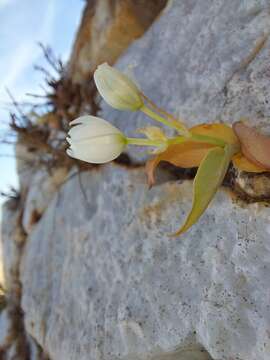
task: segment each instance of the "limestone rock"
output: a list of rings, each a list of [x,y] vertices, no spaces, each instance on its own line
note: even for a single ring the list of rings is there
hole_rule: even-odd
[[[4,309],[0,314],[0,351],[2,351],[9,347],[13,339],[12,332],[12,322],[8,312],[7,309]]]
[[[4,274],[5,282],[5,293],[6,305],[0,316],[0,332],[1,336],[0,343],[0,357],[7,360],[12,360],[16,359],[25,360],[30,360],[28,352],[28,346],[24,331],[22,310],[20,309],[21,291],[19,268],[23,246],[25,242],[25,234],[21,227],[21,221],[22,209],[20,199],[14,199],[6,202],[3,207],[2,230],[1,236]]]
[[[2,246],[3,264],[5,284],[5,288],[10,292],[14,288],[15,293],[18,286],[18,269],[20,261],[21,252],[21,248],[25,240],[25,235],[20,226],[20,221],[22,210],[19,201],[15,200],[10,200],[4,204],[3,208],[2,225],[1,229],[2,231],[1,238]]]
[[[99,0],[95,1],[89,1],[85,9],[82,21],[77,35],[69,65],[69,75],[75,84],[85,81],[95,69],[97,65],[105,61],[113,64],[133,41],[143,35],[146,30],[154,20],[165,5],[167,0],[104,0]]]
[[[236,190],[240,190],[243,194],[248,196],[251,200],[256,201],[270,200],[270,178],[269,173],[258,174],[254,173],[247,173],[239,171],[235,179]]]
[[[37,169],[33,166],[36,162],[37,158],[36,149],[30,146],[27,146],[24,142],[20,141],[19,140],[16,144],[15,148],[16,162],[16,168],[18,176],[20,190],[22,194],[25,194],[27,191],[33,175],[36,170]]]
[[[72,359],[88,360],[145,359],[151,358],[174,359],[178,349],[180,359],[186,348],[191,351],[189,359],[240,360],[267,360],[270,356],[270,341],[269,337],[270,315],[268,294],[270,264],[269,229],[270,209],[257,204],[239,206],[224,190],[220,190],[208,210],[194,227],[180,238],[172,239],[167,235],[179,227],[191,205],[192,193],[191,182],[169,182],[147,191],[143,169],[128,170],[111,165],[84,173],[66,183],[50,204],[43,216],[28,238],[21,267],[21,276],[23,287],[22,307],[25,313],[26,328],[53,360]],[[200,356],[198,352],[199,347],[205,349]]]
[[[1,223],[0,226],[0,286],[4,287],[4,281],[5,283],[4,276],[4,272],[3,259],[2,261],[3,257],[3,246],[1,238]],[[2,296],[1,292],[1,288],[0,291],[0,309],[1,307],[1,294]]]
[[[57,190],[67,176],[67,168],[59,168],[53,170],[50,175],[45,169],[37,171],[33,176],[30,183],[29,189],[26,196],[22,220],[22,224],[24,229],[26,233],[30,233],[33,227],[39,220]]]
[[[179,0],[171,0],[161,16],[152,26],[144,37],[133,43],[117,63],[118,68],[125,71],[132,67],[134,75],[143,92],[157,104],[176,116],[185,120],[188,126],[204,122],[217,122],[224,121],[231,123],[244,116],[250,119],[251,124],[266,131],[270,132],[269,118],[270,112],[270,97],[269,56],[270,46],[269,35],[270,31],[269,0],[255,0],[237,1],[233,0],[219,1],[206,0],[202,1]],[[144,114],[137,112],[133,113],[114,110],[103,103],[101,114],[104,118],[113,122],[129,136],[134,136],[134,130],[155,122],[149,121]],[[145,150],[140,154],[131,147],[128,153],[134,160],[145,160],[147,156]]]

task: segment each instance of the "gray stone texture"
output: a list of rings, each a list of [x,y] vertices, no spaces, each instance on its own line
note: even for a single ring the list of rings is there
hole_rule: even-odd
[[[148,190],[144,182],[143,169],[131,170],[110,165],[70,179],[54,198],[41,220],[33,230],[27,242],[21,267],[21,277],[24,291],[22,301],[27,330],[49,354],[52,359],[65,360],[77,359],[84,360],[145,359],[149,356],[164,356],[175,349],[188,347],[192,349],[205,348],[213,359],[267,360],[270,356],[269,328],[270,324],[269,290],[270,252],[269,240],[270,230],[270,209],[258,204],[240,206],[232,200],[227,192],[221,190],[199,223],[182,237],[173,239],[168,236],[181,224],[191,204],[192,193],[191,182],[169,182]]]
[[[62,168],[54,169],[50,172],[46,169],[41,169],[40,171],[36,171],[29,180],[29,189],[26,195],[25,200],[22,221],[23,228],[26,233],[29,234],[35,224],[40,218],[60,186],[66,178],[67,174],[67,169],[63,167]]]

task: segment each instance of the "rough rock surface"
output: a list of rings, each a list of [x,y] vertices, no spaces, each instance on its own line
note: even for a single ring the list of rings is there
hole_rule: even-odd
[[[270,115],[270,97],[269,93],[270,81],[270,69],[269,64],[270,42],[269,37],[270,31],[269,0],[249,0],[243,1],[227,0],[221,1],[203,0],[171,0],[161,16],[141,39],[132,44],[116,65],[120,69],[125,71],[132,67],[134,75],[143,92],[157,104],[173,114],[182,118],[190,126],[203,122],[224,121],[231,123],[242,117],[247,117],[257,127],[270,132],[270,124],[268,119]],[[154,122],[146,122],[147,118],[144,114],[137,112],[133,113],[117,111],[103,103],[101,114],[104,118],[113,122],[130,136],[134,136],[134,130]],[[146,158],[145,151],[140,155],[130,146],[129,155],[138,161]]]
[[[32,151],[31,147],[26,144],[21,142],[19,138],[15,147],[16,159],[16,170],[18,175],[19,183],[20,190],[21,194],[25,194],[28,190],[31,180],[37,168],[33,166],[33,163],[35,163],[37,157],[36,153]]]
[[[5,295],[5,307],[0,314],[0,358],[4,360],[48,360],[42,349],[37,344],[30,336],[25,333],[23,315],[21,308],[21,296],[22,288],[21,286],[19,270],[23,248],[26,239],[26,235],[22,228],[21,223],[22,208],[20,199],[12,199],[5,203],[3,208],[2,229],[2,233],[1,237],[3,256],[4,281]]]
[[[270,266],[269,227],[270,209],[258,204],[240,206],[232,200],[227,192],[221,190],[199,223],[179,239],[171,239],[168,235],[180,225],[191,204],[191,182],[170,182],[147,190],[142,169],[126,171],[123,167],[108,166],[73,178],[61,189],[28,239],[21,268],[21,277],[24,289],[22,302],[27,330],[49,354],[52,359],[108,360],[121,359],[144,359],[152,354],[166,360],[166,353],[187,346],[192,349],[205,348],[209,355],[202,352],[198,359],[212,358],[216,360],[267,360],[270,356],[270,337],[269,276]]]
[[[100,0],[96,1],[90,0],[85,9],[83,17],[77,36],[72,53],[69,66],[69,75],[74,83],[80,83],[86,80],[99,64],[105,61],[113,64],[133,41],[143,35],[146,30],[158,15],[167,2],[167,0]]]
[[[25,239],[25,234],[18,225],[19,225],[22,210],[20,205],[18,201],[14,200],[13,202],[12,200],[5,203],[3,207],[2,228],[2,234],[1,239],[2,245],[3,261],[3,265],[5,284],[5,289],[12,291],[12,289],[18,287],[18,269],[20,260],[21,252],[20,250],[24,243]]]
[[[50,174],[44,168],[36,172],[32,177],[31,181],[29,181],[29,190],[27,193],[25,201],[22,222],[23,227],[26,233],[30,233],[33,227],[38,221],[52,199],[55,193],[63,182],[67,175],[67,168],[58,168]]]
[[[13,339],[12,338],[12,322],[7,310],[5,308],[0,314],[0,351],[3,350],[11,345]],[[1,356],[1,351],[0,354]]]

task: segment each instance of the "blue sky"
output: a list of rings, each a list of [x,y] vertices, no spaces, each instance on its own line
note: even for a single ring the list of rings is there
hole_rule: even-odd
[[[44,65],[43,57],[38,42],[48,45],[54,50],[55,54],[61,57],[64,61],[68,59],[73,41],[78,27],[85,2],[80,0],[0,0],[0,79],[0,131],[1,137],[7,129],[7,124],[9,120],[8,113],[6,109],[6,103],[10,101],[5,89],[8,88],[18,101],[29,100],[24,94],[28,92],[35,93],[42,93],[40,86],[43,83],[42,74],[33,70],[33,65]],[[0,145],[0,191],[6,191],[9,185],[17,187],[17,179],[15,169],[15,161],[13,157],[13,151],[11,147],[6,145]],[[3,157],[3,155],[8,155],[8,157]],[[0,197],[0,205],[2,200]]]

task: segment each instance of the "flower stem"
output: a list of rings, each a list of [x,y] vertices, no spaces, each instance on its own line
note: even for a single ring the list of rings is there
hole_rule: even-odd
[[[187,141],[190,141],[198,143],[204,143],[214,145],[221,147],[226,147],[227,143],[220,139],[204,135],[197,134],[193,134],[191,133],[189,137],[181,136],[174,137],[172,138],[168,138],[167,141],[152,140],[148,139],[140,138],[126,138],[126,142],[128,145],[147,146],[153,146],[158,147],[166,145],[172,145],[179,144],[183,143]]]
[[[169,138],[167,141],[168,145],[172,145],[179,144],[183,143],[189,140],[191,138],[187,138],[183,136],[177,136],[179,137]]]
[[[147,102],[150,107],[157,112],[162,115],[170,121],[170,126],[176,129],[177,129],[178,132],[184,136],[189,137],[189,131],[182,120],[177,119],[172,115],[156,105],[152,100],[148,98],[145,94],[141,93],[141,95]]]
[[[172,123],[172,122],[165,119],[156,113],[145,105],[144,106],[140,108],[140,110],[153,119],[161,123],[162,123],[167,126],[175,129],[179,131],[179,127],[177,127],[177,125]]]
[[[226,144],[223,140],[212,137],[207,136],[198,134],[192,134],[191,132],[190,137],[188,137],[180,136],[169,139],[168,140],[168,144],[172,145],[173,144],[180,144],[184,142],[189,141],[209,144],[214,145],[221,147],[224,147]]]
[[[154,146],[158,147],[164,145],[164,142],[155,140],[151,140],[142,138],[126,138],[126,143],[129,145],[146,146]]]
[[[204,135],[196,134],[192,134],[190,138],[191,141],[199,142],[204,143],[215,145],[222,147],[223,147],[228,144],[226,142],[222,140],[217,138]]]

